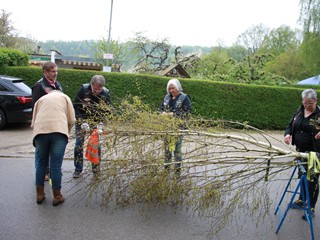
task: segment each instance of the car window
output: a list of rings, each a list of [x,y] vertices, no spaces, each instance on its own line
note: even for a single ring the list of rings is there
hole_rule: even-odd
[[[14,85],[15,86],[22,91],[28,93],[30,93],[31,96],[32,92],[30,88],[25,84],[22,82],[17,82],[13,81]]]
[[[0,84],[0,91],[5,92],[10,91],[10,90]]]

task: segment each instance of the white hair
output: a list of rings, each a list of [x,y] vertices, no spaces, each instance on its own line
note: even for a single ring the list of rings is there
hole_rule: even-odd
[[[303,100],[305,98],[317,99],[317,94],[315,90],[313,89],[307,89],[303,91],[301,95]]]
[[[169,80],[167,84],[167,88],[165,89],[167,89],[167,93],[170,94],[169,88],[171,84],[174,86],[174,87],[179,93],[183,91],[180,81],[177,79],[173,79]]]

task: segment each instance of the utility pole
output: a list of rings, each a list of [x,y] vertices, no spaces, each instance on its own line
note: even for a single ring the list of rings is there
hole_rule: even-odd
[[[110,52],[110,48],[111,42],[110,44],[111,38],[111,30],[112,20],[113,4],[113,0],[111,0],[110,18],[109,25],[108,37],[107,48],[107,52],[105,59],[106,57],[106,66],[104,67],[104,71],[109,72],[111,72],[111,66],[109,66],[109,59],[113,59],[112,53],[111,55]]]
[[[111,0],[111,4],[110,17],[109,25],[108,40],[108,46],[107,53],[110,53],[110,48],[111,32],[112,17],[113,5],[113,0]]]

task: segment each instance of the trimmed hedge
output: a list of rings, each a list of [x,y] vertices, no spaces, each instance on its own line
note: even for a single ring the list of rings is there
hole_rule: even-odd
[[[296,109],[301,103],[301,92],[305,89],[303,86],[299,87],[268,86],[239,84],[191,79],[180,79],[184,90],[191,98],[194,115],[208,118],[232,120],[247,123],[261,129],[283,130],[286,126]],[[97,71],[89,71],[65,69],[59,69],[58,79],[62,84],[65,93],[73,100],[82,83],[89,83],[93,75],[98,74],[104,75],[107,81],[107,86],[110,90],[110,95],[114,104],[119,103],[122,99],[130,94],[139,97],[156,111],[166,93],[166,86],[167,82],[170,78],[151,75],[147,75],[120,73],[109,73]],[[38,67],[5,67],[0,70],[0,74],[4,74],[19,77],[24,79],[26,84],[31,87],[34,83],[42,77],[42,69]],[[304,86],[308,88],[311,86]]]

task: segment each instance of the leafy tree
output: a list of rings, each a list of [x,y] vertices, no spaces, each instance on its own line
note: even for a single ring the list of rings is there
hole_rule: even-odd
[[[243,59],[247,56],[248,52],[246,48],[240,45],[234,44],[233,46],[226,48],[225,49],[229,57],[239,62],[243,61]]]
[[[259,51],[266,52],[273,54],[275,56],[277,56],[284,52],[297,49],[300,44],[300,41],[297,36],[297,33],[294,31],[288,26],[283,25],[276,29],[272,29],[265,37],[261,47]]]
[[[28,54],[29,54],[35,51],[37,44],[37,42],[30,37],[21,37],[19,36],[10,19],[11,13],[6,12],[5,10],[1,10],[0,21],[0,47],[7,48],[16,49]]]
[[[306,78],[311,74],[305,67],[300,54],[299,54],[297,50],[292,50],[284,52],[271,61],[267,63],[264,69],[269,72],[282,76],[288,79],[293,83],[294,83],[298,80],[300,80]]]
[[[320,61],[319,57],[320,51],[320,0],[300,0],[300,16],[299,20],[303,27],[303,32],[304,36],[303,42],[300,49],[301,54],[305,65],[314,76],[320,73],[319,66],[320,68]]]
[[[15,49],[17,49],[27,54],[31,54],[37,52],[37,50],[38,42],[30,37],[16,37],[15,40],[16,40],[16,44]]]
[[[226,51],[225,50],[218,47],[219,48],[214,48],[211,52],[202,56],[195,66],[195,68],[193,72],[192,73],[193,77],[205,79],[214,79],[218,78],[218,80],[224,80],[225,78],[225,74],[227,74],[224,64],[228,62],[228,55]]]
[[[302,24],[304,33],[310,33],[310,32],[319,34],[320,32],[320,1],[318,0],[300,0],[300,13],[299,22]]]
[[[16,31],[10,19],[10,17],[11,13],[6,12],[5,10],[1,10],[0,21],[0,47],[7,47],[5,48],[15,47],[15,43]]]
[[[105,66],[112,66],[112,71],[120,71],[120,69],[125,61],[126,53],[126,46],[119,43],[119,41],[111,40],[110,43],[110,51],[113,55],[113,59],[105,59],[103,58],[103,54],[108,52],[108,40],[104,38],[103,39],[98,41],[98,42],[93,43],[92,48],[93,54],[94,52],[94,57],[97,62],[97,63],[101,64]]]
[[[244,46],[248,51],[248,55],[252,55],[256,53],[260,48],[262,46],[266,36],[269,32],[269,28],[261,24],[250,27],[250,28],[245,31],[245,32],[238,36],[236,43],[237,45]]]
[[[299,50],[303,60],[305,66],[311,74],[312,75],[318,75],[320,72],[320,61],[319,57],[320,53],[320,37],[319,35],[318,37],[316,33],[305,33],[303,42]]]

